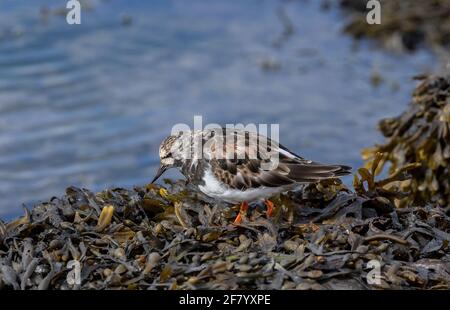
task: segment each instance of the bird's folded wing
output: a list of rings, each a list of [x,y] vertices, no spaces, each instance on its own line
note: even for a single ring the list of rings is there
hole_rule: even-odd
[[[204,156],[209,162],[215,176],[230,187],[243,190],[262,186],[271,187],[277,187],[297,183],[305,183],[316,182],[324,179],[335,178],[349,173],[350,167],[338,165],[325,165],[302,158],[276,142],[264,136],[244,131],[224,131],[204,134]]]

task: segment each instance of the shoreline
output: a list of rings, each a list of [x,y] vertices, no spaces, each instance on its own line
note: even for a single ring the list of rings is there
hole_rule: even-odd
[[[439,200],[448,199],[446,187],[430,188],[424,192],[420,182],[427,182],[429,173],[422,171],[429,164],[414,162],[414,157],[397,160],[404,150],[422,146],[410,142],[409,134],[416,135],[414,130],[396,130],[408,124],[412,128],[430,120],[432,114],[438,123],[447,126],[450,121],[446,101],[450,96],[450,77],[428,77],[415,89],[410,110],[396,118],[381,121],[381,128],[388,142],[364,151],[368,166],[355,171],[354,190],[347,189],[339,180],[308,185],[303,192],[289,192],[273,199],[276,207],[274,217],[267,220],[262,207],[256,206],[238,227],[231,225],[239,206],[223,208],[185,186],[184,182],[167,180],[165,186],[151,185],[129,189],[117,188],[96,193],[73,187],[67,188],[65,196],[37,205],[20,218],[6,223],[0,222],[0,289],[280,289],[401,289],[450,289],[450,219],[448,207],[439,207]],[[383,166],[395,158],[396,162],[386,179],[380,180],[376,175]],[[444,149],[443,157],[447,170],[433,169],[436,178],[444,177],[448,171],[448,158]],[[421,131],[425,138],[439,143],[441,137],[432,132]],[[73,278],[75,264],[80,273]],[[373,275],[374,265],[380,273]],[[417,118],[410,119],[413,111]],[[434,155],[436,150],[427,148]]]

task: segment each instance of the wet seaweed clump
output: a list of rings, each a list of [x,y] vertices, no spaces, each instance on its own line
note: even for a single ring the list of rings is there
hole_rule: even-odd
[[[150,185],[129,190],[118,188],[96,193],[73,187],[67,189],[66,195],[38,205],[19,219],[6,223],[0,222],[0,288],[5,289],[338,289],[407,288],[450,289],[450,217],[441,209],[430,206],[395,209],[394,200],[405,193],[388,187],[390,183],[406,179],[407,168],[384,180],[375,181],[374,174],[382,156],[378,156],[371,169],[361,168],[355,179],[356,192],[351,191],[337,181],[310,185],[301,191],[287,193],[273,199],[276,207],[273,218],[266,218],[263,206],[255,205],[238,227],[231,224],[240,207],[223,206],[209,201],[179,181],[161,186]]]
[[[381,24],[377,25],[371,25],[367,23],[366,16],[369,11],[366,7],[368,0],[340,0],[341,7],[351,14],[350,20],[345,27],[345,31],[351,34],[356,38],[365,38],[374,39],[382,43],[384,46],[394,50],[401,50],[413,51],[421,47],[426,46],[438,49],[450,47],[450,1],[446,0],[416,1],[418,0],[379,0],[381,7]]]
[[[384,154],[379,170],[387,161],[390,165],[390,173],[406,165],[415,164],[419,166],[411,171],[412,178],[395,184],[410,194],[397,202],[399,206],[431,204],[437,206],[446,207],[450,206],[450,75],[445,76],[431,76],[422,80],[413,93],[413,98],[408,110],[397,117],[382,120],[379,124],[380,130],[387,139],[386,143],[363,150],[363,156],[370,166],[379,151]]]

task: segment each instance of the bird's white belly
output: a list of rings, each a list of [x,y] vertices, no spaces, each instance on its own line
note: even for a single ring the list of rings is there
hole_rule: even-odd
[[[262,186],[257,188],[249,189],[242,191],[237,189],[233,189],[229,187],[225,184],[221,182],[212,174],[211,170],[207,170],[205,173],[204,180],[205,184],[199,186],[200,191],[209,197],[231,203],[239,203],[244,201],[251,202],[256,200],[265,199],[270,197],[274,195],[288,190],[288,188],[272,187],[266,187]]]

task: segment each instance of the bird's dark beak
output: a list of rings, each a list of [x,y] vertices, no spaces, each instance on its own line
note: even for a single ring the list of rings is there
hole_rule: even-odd
[[[168,166],[160,165],[160,166],[154,178],[151,182],[151,184],[155,182],[169,167]]]

